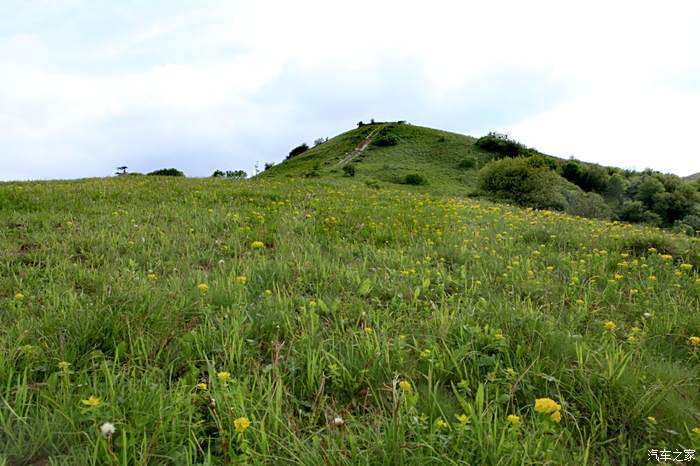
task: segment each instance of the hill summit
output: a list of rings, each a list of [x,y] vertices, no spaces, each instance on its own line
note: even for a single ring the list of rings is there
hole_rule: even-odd
[[[476,139],[469,136],[413,125],[403,122],[385,122],[362,125],[319,144],[297,155],[292,156],[262,173],[264,177],[350,177],[370,183],[415,184],[429,184],[431,191],[454,194],[468,194],[476,188],[476,171],[490,160],[491,156],[475,146]]]

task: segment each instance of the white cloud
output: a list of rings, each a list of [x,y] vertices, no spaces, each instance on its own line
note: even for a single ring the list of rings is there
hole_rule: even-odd
[[[163,163],[186,168],[193,175],[206,175],[214,168],[251,168],[255,160],[279,160],[292,144],[345,130],[359,118],[394,116],[421,124],[468,133],[502,128],[529,145],[562,156],[572,155],[605,164],[652,168],[684,174],[700,170],[700,160],[691,153],[693,142],[677,135],[692,134],[700,92],[690,74],[700,69],[699,3],[692,1],[581,2],[533,1],[468,2],[437,0],[430,2],[356,0],[352,4],[313,0],[294,2],[252,2],[228,1],[151,3],[148,11],[112,4],[88,10],[89,2],[74,0],[63,2],[24,2],[20,25],[0,24],[0,126],[0,158],[12,162],[12,171],[2,171],[0,178],[106,175],[115,164],[127,163],[150,170]]]

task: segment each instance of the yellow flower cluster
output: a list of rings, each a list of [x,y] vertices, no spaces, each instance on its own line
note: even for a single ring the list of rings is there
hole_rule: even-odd
[[[247,417],[243,416],[234,420],[233,424],[236,431],[236,432],[241,433],[245,432],[250,426],[251,424],[250,420]]]
[[[90,408],[95,408],[99,407],[102,403],[99,397],[91,396],[87,399],[81,400],[82,404],[89,407]]]
[[[553,400],[549,398],[540,398],[535,400],[535,411],[539,413],[544,414],[550,415],[550,418],[555,422],[560,422],[561,418],[561,405],[557,403]]]

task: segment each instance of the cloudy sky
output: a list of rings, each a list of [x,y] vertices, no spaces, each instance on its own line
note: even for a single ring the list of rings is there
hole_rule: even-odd
[[[208,176],[216,169],[242,169],[253,173],[254,163],[278,162],[297,144],[347,131],[359,120],[398,120],[478,136],[492,130],[505,132],[524,143],[551,154],[629,168],[647,168],[684,175],[700,172],[700,26],[700,4],[697,0],[635,1],[392,1],[151,0],[0,0],[0,162],[0,180],[110,176],[119,164],[141,173],[164,167],[178,167],[191,176]]]

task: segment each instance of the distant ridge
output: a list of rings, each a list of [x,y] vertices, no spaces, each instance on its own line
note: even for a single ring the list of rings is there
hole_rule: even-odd
[[[683,178],[684,180],[692,182],[697,180],[700,179],[700,172],[694,174]]]

